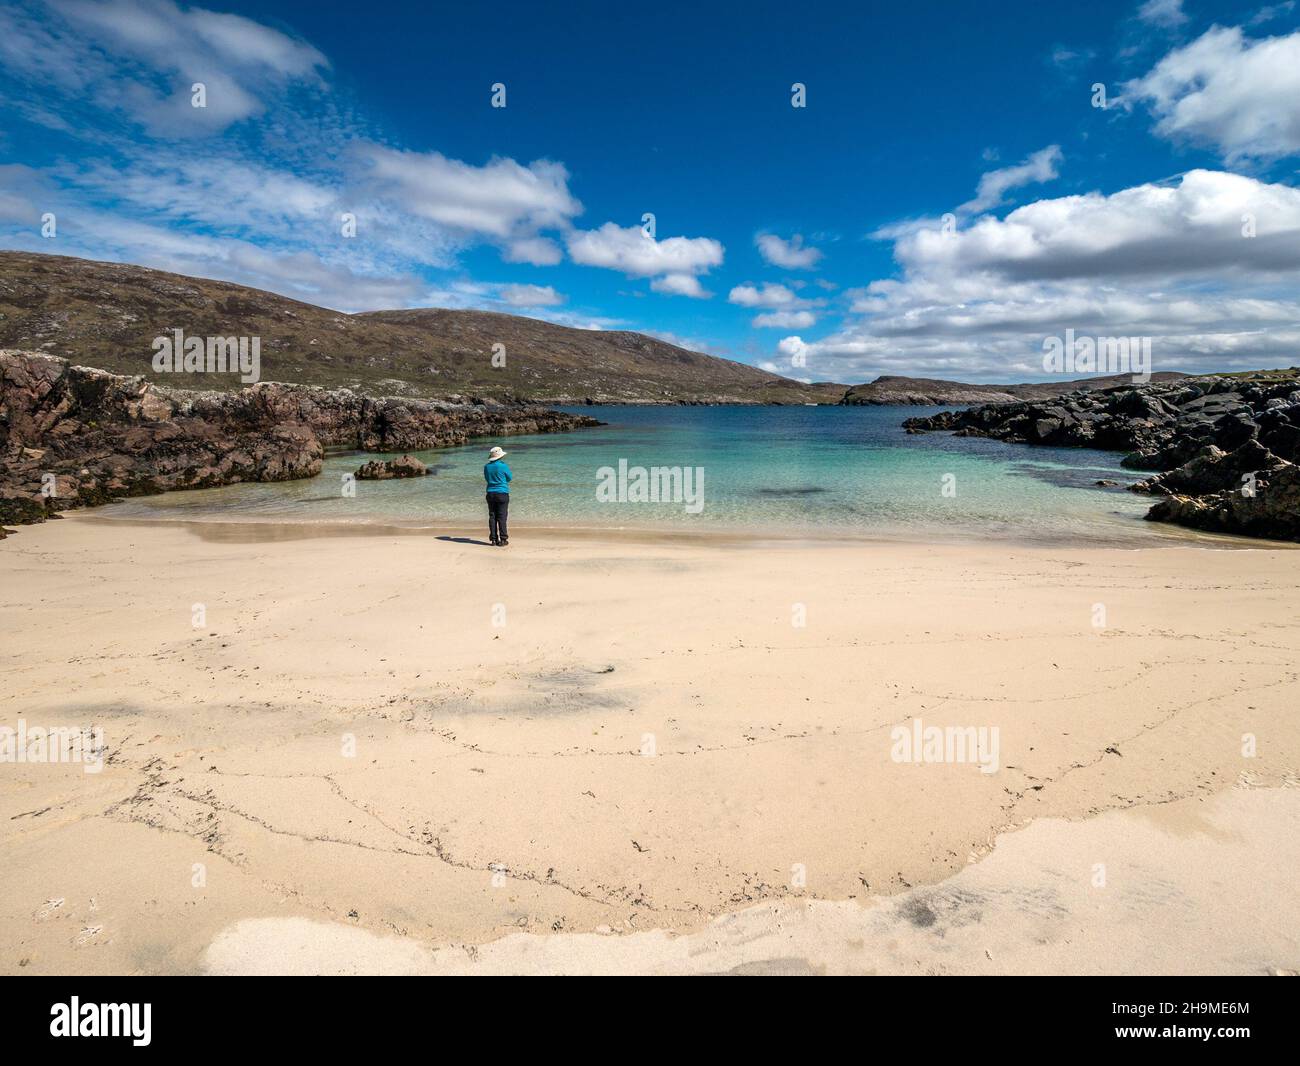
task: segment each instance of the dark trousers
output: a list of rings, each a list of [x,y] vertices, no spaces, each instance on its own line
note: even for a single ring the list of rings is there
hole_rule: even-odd
[[[489,520],[489,536],[491,541],[495,543],[504,543],[508,540],[507,522],[509,503],[510,498],[508,493],[494,492],[487,492],[486,497]]]

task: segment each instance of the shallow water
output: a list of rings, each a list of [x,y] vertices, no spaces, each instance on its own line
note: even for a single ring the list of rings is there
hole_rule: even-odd
[[[1098,489],[1093,482],[1106,477],[1128,485],[1139,476],[1120,467],[1118,454],[1073,449],[1035,448],[942,434],[908,435],[900,428],[905,418],[942,409],[930,407],[595,407],[579,409],[610,424],[594,430],[504,439],[514,476],[510,518],[517,531],[532,526],[587,528],[617,527],[691,531],[750,530],[763,533],[951,539],[998,539],[1121,546],[1204,540],[1177,528],[1141,521],[1151,501],[1117,489]],[[298,522],[370,522],[473,529],[485,524],[482,469],[489,442],[415,453],[435,471],[431,478],[357,483],[354,498],[343,495],[343,477],[373,455],[332,454],[316,479],[272,484],[250,484],[137,499],[114,505],[105,512],[114,517],[190,519],[267,519]],[[601,502],[597,496],[601,468],[618,469],[621,459],[632,467],[680,467],[703,471],[702,507],[692,514],[688,502]]]

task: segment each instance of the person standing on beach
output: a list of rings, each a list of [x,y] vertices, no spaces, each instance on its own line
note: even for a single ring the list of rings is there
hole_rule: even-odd
[[[509,485],[512,479],[512,473],[509,467],[503,460],[507,453],[498,446],[493,446],[489,453],[488,461],[484,468],[484,475],[486,483],[486,498],[488,509],[490,543],[494,546],[508,546],[507,521],[509,502]]]

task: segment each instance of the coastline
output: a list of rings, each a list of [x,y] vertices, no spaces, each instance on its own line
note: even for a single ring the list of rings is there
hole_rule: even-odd
[[[168,523],[128,526],[87,512],[24,530],[0,549],[0,619],[9,638],[0,656],[12,716],[35,726],[103,726],[109,755],[100,774],[70,765],[4,765],[0,820],[8,862],[0,873],[3,972],[213,973],[247,955],[241,922],[291,918],[477,957],[508,935],[679,938],[753,925],[752,907],[770,907],[763,959],[716,956],[746,966],[799,957],[829,968],[882,968],[889,923],[790,925],[799,908],[898,907],[925,885],[960,894],[1007,833],[1051,868],[1055,837],[1021,834],[1053,819],[1084,828],[1111,812],[1186,811],[1164,833],[1198,838],[1195,856],[1177,870],[1126,874],[1125,936],[1154,949],[1190,924],[1201,930],[1198,965],[1249,973],[1297,966],[1293,920],[1247,895],[1230,923],[1213,906],[1224,863],[1285,869],[1275,841],[1294,830],[1291,791],[1300,781],[1295,557],[1248,541],[1249,552],[970,544],[705,542],[519,531],[507,552],[414,531],[241,540]],[[904,764],[891,759],[891,729],[918,720],[941,727],[998,726],[1002,744],[996,773],[967,764]],[[982,906],[984,935],[1011,938],[1040,908],[1033,894],[1011,907]],[[892,966],[922,965],[944,947],[937,927],[911,924]],[[1252,814],[1244,837],[1237,808],[1196,813],[1241,790],[1286,796]],[[258,966],[292,970],[302,944],[261,931]],[[1064,901],[1070,937],[1102,932],[1103,916]],[[1035,933],[1004,957],[1031,972],[1060,955],[1035,954]],[[867,944],[866,954],[833,954],[812,945],[828,933]],[[570,969],[618,967],[582,939]],[[1061,872],[1085,898],[1093,863]],[[527,960],[500,946],[502,967],[528,969]],[[1180,907],[1134,907],[1174,892]],[[1132,855],[1093,859],[1126,870]],[[1243,735],[1258,737],[1258,753],[1244,757]],[[669,950],[664,967],[688,968]]]
[[[970,546],[999,545],[1024,549],[1078,547],[1078,537],[1041,535],[1008,536],[1000,532],[978,537],[966,529],[953,532],[936,523],[923,532],[912,526],[880,527],[864,530],[812,525],[797,529],[781,524],[762,525],[711,521],[694,529],[668,524],[575,525],[571,523],[515,520],[510,527],[523,535],[548,542],[617,540],[643,544],[766,545],[796,548],[801,546],[896,545]],[[231,517],[215,512],[198,517],[115,515],[112,504],[96,509],[65,513],[64,518],[131,527],[182,526],[204,539],[257,541],[339,537],[426,536],[438,539],[481,539],[485,534],[479,525],[453,520],[438,522],[373,515],[345,520],[335,518],[307,521],[242,513]],[[1108,544],[1101,540],[1087,545],[1092,550],[1141,551],[1165,548],[1288,551],[1300,551],[1300,544],[1147,522],[1136,517],[1129,532],[1150,532],[1149,543]]]

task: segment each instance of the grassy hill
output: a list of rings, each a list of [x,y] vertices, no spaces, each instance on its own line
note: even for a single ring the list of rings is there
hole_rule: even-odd
[[[22,252],[0,252],[0,348],[32,349],[123,374],[141,374],[162,384],[190,388],[232,388],[240,383],[235,375],[156,375],[151,368],[153,338],[179,328],[188,336],[261,337],[261,379],[354,389],[374,394],[439,398],[455,396],[555,404],[597,402],[720,403],[837,403],[844,393],[844,385],[806,385],[739,363],[695,352],[635,332],[580,330],[519,316],[487,312],[432,309],[345,314],[245,286],[172,274],[136,266]],[[505,367],[492,366],[494,344],[505,346]]]

